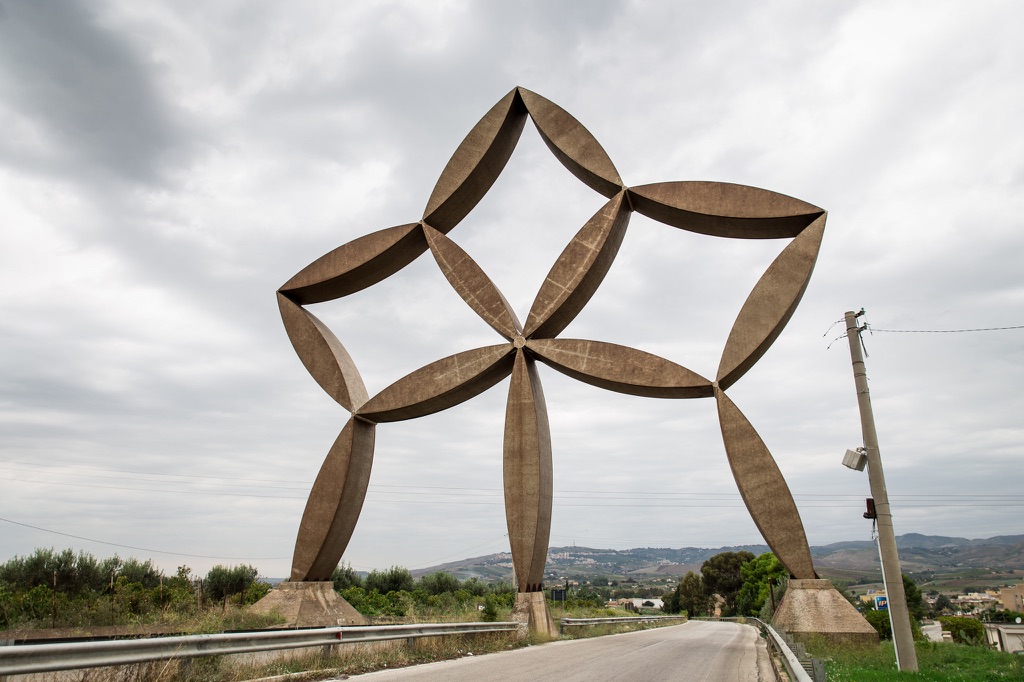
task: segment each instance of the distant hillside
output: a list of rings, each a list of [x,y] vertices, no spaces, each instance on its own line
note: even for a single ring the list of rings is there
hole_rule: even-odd
[[[1003,571],[1024,569],[1024,535],[1001,536],[985,539],[972,539],[914,534],[908,534],[896,537],[902,569],[907,572],[937,572],[960,571],[967,569],[987,569]],[[811,548],[815,563],[818,567],[848,570],[876,570],[879,563],[877,548],[872,541],[835,543],[827,546]]]
[[[637,548],[626,550],[611,550],[583,547],[551,547],[548,552],[547,573],[549,578],[557,578],[568,574],[590,576],[598,575],[643,577],[681,575],[690,570],[697,570],[707,558],[725,551],[748,551],[756,555],[769,551],[767,545],[744,545],[713,548]],[[906,572],[944,571],[970,569],[1024,570],[1024,535],[1000,536],[987,539],[975,539],[908,534],[896,537],[902,565]],[[873,541],[849,541],[811,548],[816,567],[844,571],[878,571],[878,551]],[[415,576],[440,570],[452,573],[463,579],[475,577],[485,580],[512,580],[512,556],[508,552],[461,560],[414,571]]]

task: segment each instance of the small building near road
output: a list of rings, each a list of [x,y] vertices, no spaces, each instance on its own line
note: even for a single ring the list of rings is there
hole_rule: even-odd
[[[1024,584],[1019,584],[1012,587],[1002,588],[999,593],[999,599],[1004,610],[1024,612]]]
[[[643,610],[659,610],[663,608],[664,603],[661,598],[623,598],[610,601],[606,605],[626,609],[626,610],[639,613]]]

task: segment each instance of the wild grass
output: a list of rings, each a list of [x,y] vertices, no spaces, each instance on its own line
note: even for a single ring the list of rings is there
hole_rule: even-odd
[[[285,675],[298,682],[319,680],[345,675],[354,675],[382,669],[406,667],[432,661],[444,660],[508,650],[533,643],[529,639],[519,640],[514,633],[485,633],[471,636],[463,635],[423,638],[410,645],[405,640],[368,644],[347,644],[296,650],[289,655],[268,660],[267,656],[258,655],[216,656],[192,659],[187,661],[170,661],[61,673],[52,678],[57,682],[237,682]]]
[[[998,652],[983,646],[971,646],[953,643],[923,642],[916,643],[919,673],[897,671],[893,642],[883,642],[880,647],[846,647],[830,646],[821,642],[811,642],[808,648],[814,656],[824,659],[828,682],[887,682],[904,680],[918,682],[997,682],[1024,681],[1024,656]]]
[[[54,677],[55,682],[237,682],[289,674],[297,682],[314,681],[342,675],[354,675],[382,669],[406,667],[423,663],[483,654],[546,643],[549,638],[533,635],[521,639],[516,633],[500,633],[419,638],[410,644],[407,640],[377,643],[335,645],[290,651],[286,655],[254,654],[197,658],[190,661],[174,661],[66,672]],[[481,620],[476,608],[421,610],[404,619],[378,618],[373,621],[428,622],[471,622]],[[620,624],[569,628],[561,639],[573,639],[614,634],[659,626],[655,624]],[[551,609],[556,622],[560,617],[618,617],[636,614],[614,609]],[[213,620],[211,612],[209,622],[193,623],[193,632],[212,632],[221,629],[245,629],[222,627],[226,621]],[[498,620],[509,621],[511,614],[510,609],[499,609]],[[245,613],[236,613],[233,618],[245,618]],[[226,615],[233,617],[230,607]]]

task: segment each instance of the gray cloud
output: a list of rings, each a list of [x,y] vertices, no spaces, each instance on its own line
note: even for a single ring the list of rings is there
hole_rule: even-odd
[[[838,465],[842,451],[859,443],[859,425],[846,342],[832,322],[862,305],[878,329],[964,328],[1023,324],[1019,265],[1024,98],[1015,73],[1024,49],[1007,35],[1021,11],[1009,4],[983,9],[940,3],[924,19],[908,2],[837,7],[783,0],[765,5],[625,2],[583,6],[377,3],[323,4],[4,4],[0,23],[0,120],[11,133],[0,144],[0,462],[3,518],[108,542],[213,558],[154,555],[164,566],[208,566],[222,557],[282,557],[257,562],[264,573],[284,576],[307,489],[347,415],[308,378],[281,329],[273,293],[282,282],[324,252],[370,231],[417,220],[443,165],[479,117],[513,85],[524,85],[563,105],[596,135],[628,184],[700,179],[754,184],[805,199],[830,211],[821,257],[803,302],[772,350],[729,393],[762,435],[790,481],[812,543],[867,537],[861,514],[867,479]],[[898,531],[978,537],[1019,531],[1017,508],[986,506],[986,495],[1019,495],[1007,473],[1021,456],[1021,331],[965,334],[877,334],[867,337],[869,372]],[[542,368],[555,450],[554,545],[724,545],[759,541],[732,482],[711,401],[657,401],[607,394]],[[346,559],[360,568],[429,563],[507,548],[501,497],[501,433],[507,382],[467,404],[414,422],[380,426],[370,494]],[[604,286],[565,334],[633,345],[712,376],[735,315],[782,242],[741,242],[694,236],[636,216]],[[563,245],[604,201],[564,172],[528,124],[516,154],[490,194],[450,236],[483,266],[523,316]],[[427,254],[390,280],[342,301],[316,306],[353,355],[372,391],[445,354],[499,341],[452,291]],[[6,524],[0,556],[72,540]],[[974,495],[966,507],[923,506],[918,496]],[[75,545],[103,555],[117,548],[83,541]]]
[[[8,137],[3,154],[12,162],[42,172],[81,176],[110,175],[121,181],[155,183],[163,176],[185,132],[175,123],[173,109],[153,84],[148,66],[126,38],[104,26],[97,10],[75,3],[40,3],[14,1],[5,3],[0,18],[0,66],[0,89],[23,136]]]

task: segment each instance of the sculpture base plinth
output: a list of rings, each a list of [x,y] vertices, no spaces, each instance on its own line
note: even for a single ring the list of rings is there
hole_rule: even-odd
[[[522,624],[524,630],[532,634],[536,634],[551,638],[557,638],[560,634],[550,614],[544,592],[521,592],[516,594],[516,601],[511,616],[512,620]]]
[[[791,579],[784,596],[772,620],[773,628],[787,632],[800,642],[822,637],[831,643],[877,645],[879,641],[877,632],[856,609],[826,579]]]
[[[250,611],[261,613],[277,612],[287,620],[281,627],[317,627],[359,625],[366,625],[368,620],[335,591],[331,581],[325,582],[282,582],[258,602],[249,607]]]

